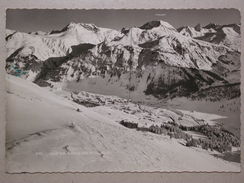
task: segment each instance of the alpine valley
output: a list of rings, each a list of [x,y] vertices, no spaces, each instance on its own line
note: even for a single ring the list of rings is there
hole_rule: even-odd
[[[56,30],[49,32],[31,32],[27,33],[10,30],[6,30],[6,41],[7,57],[6,61],[7,83],[7,167],[8,172],[48,172],[83,171],[87,172],[104,171],[240,171],[240,56],[241,44],[240,25],[236,24],[222,25],[210,24],[203,26],[199,24],[194,27],[187,26],[176,28],[163,20],[148,22],[139,27],[124,28],[119,31],[85,23],[70,23],[61,30]]]

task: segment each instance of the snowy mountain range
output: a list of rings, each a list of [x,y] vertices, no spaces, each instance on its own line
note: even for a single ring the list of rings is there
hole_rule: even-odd
[[[7,62],[6,67],[7,72],[32,81],[42,86],[55,86],[60,83],[62,87],[83,88],[93,88],[92,93],[98,90],[103,93],[115,94],[114,88],[118,88],[122,91],[129,91],[133,94],[152,95],[159,98],[163,97],[190,96],[194,93],[199,92],[203,89],[219,86],[239,85],[240,81],[240,45],[241,41],[240,32],[240,25],[233,24],[227,25],[221,25],[209,24],[203,27],[199,25],[192,27],[188,26],[176,29],[168,23],[163,21],[150,21],[139,27],[124,28],[120,31],[98,27],[93,24],[75,23],[71,23],[59,31],[52,31],[48,33],[39,32],[23,33],[10,30],[6,31]],[[236,96],[230,96],[226,94],[224,97],[234,97],[239,96],[239,87],[232,88]],[[105,87],[95,88],[96,83],[103,83]]]
[[[240,45],[240,25],[220,25],[210,24],[205,26],[183,27],[177,29],[165,21],[150,21],[139,27],[124,28],[120,31],[99,27],[93,24],[71,23],[60,30],[45,32],[40,31],[27,33],[10,30],[6,30],[6,46],[7,50],[6,69],[7,73],[6,82],[7,102],[6,117],[7,121],[6,134],[6,169],[9,173],[32,172],[105,172],[142,171],[146,172],[163,171],[171,171],[240,172]]]

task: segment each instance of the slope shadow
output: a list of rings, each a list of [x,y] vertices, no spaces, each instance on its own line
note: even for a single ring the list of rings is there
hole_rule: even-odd
[[[220,158],[227,161],[239,163],[241,162],[240,151],[237,151],[233,152],[228,152],[221,154],[213,154],[214,157]]]

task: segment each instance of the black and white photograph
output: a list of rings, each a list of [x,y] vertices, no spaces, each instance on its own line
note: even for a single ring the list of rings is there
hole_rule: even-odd
[[[240,172],[240,153],[240,105],[240,93],[241,19],[240,12],[235,9],[6,9],[6,16],[6,108],[6,173],[66,172]]]

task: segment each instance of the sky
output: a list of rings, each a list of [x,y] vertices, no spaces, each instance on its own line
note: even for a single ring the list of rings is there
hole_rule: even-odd
[[[183,10],[184,9],[175,10],[171,9],[167,10],[162,9],[136,10],[127,10],[123,9],[119,10],[99,9],[88,10],[82,9],[78,10],[76,9],[72,10],[38,9],[8,9],[6,13],[6,28],[24,32],[43,31],[48,32],[54,30],[60,30],[64,27],[71,22],[80,23],[78,22],[87,23],[92,23],[100,27],[112,28],[119,30],[124,27],[140,26],[149,21],[156,20],[162,20],[168,22],[176,28],[183,26],[194,26],[199,23],[202,25],[206,25],[210,23],[223,24],[240,23],[240,14],[238,10],[232,9],[209,9],[205,10],[201,9]]]

